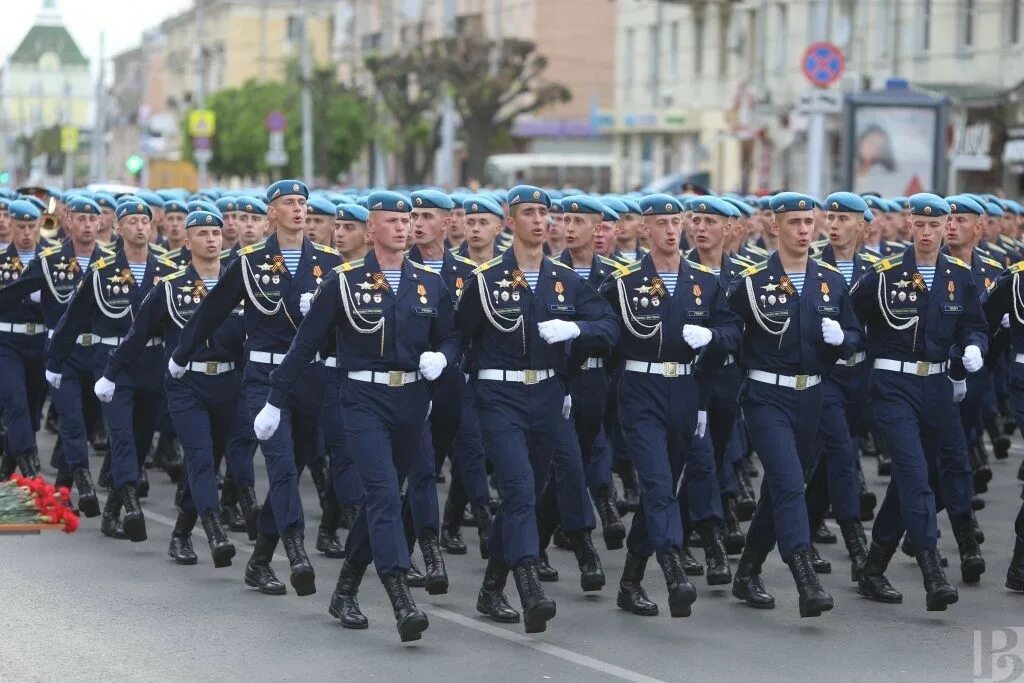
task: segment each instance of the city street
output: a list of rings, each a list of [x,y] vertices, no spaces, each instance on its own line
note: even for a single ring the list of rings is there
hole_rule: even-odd
[[[926,613],[920,574],[914,561],[898,552],[887,576],[905,595],[903,606],[873,604],[856,596],[842,544],[819,547],[834,569],[822,582],[835,598],[835,610],[817,619],[799,619],[792,579],[776,555],[766,567],[765,582],[779,603],[773,611],[754,611],[697,577],[698,599],[690,619],[669,619],[663,580],[654,561],[648,569],[646,587],[663,612],[656,618],[637,618],[615,608],[615,590],[625,551],[606,551],[595,533],[609,582],[602,592],[584,597],[571,553],[553,549],[550,561],[561,571],[561,582],[544,586],[557,601],[558,615],[546,633],[526,636],[521,626],[498,626],[475,613],[475,600],[484,565],[476,554],[475,530],[465,529],[470,555],[445,557],[453,589],[448,595],[432,597],[414,589],[414,596],[430,617],[430,627],[420,642],[400,645],[385,593],[370,571],[359,595],[371,626],[366,632],[344,630],[326,611],[342,560],[329,560],[312,550],[319,514],[312,482],[303,480],[308,546],[317,572],[317,593],[310,597],[267,597],[243,586],[242,573],[251,548],[243,534],[231,534],[239,550],[232,567],[214,571],[202,532],[193,536],[200,563],[192,567],[175,566],[165,554],[173,518],[173,487],[163,473],[152,472],[153,491],[145,502],[149,541],[137,545],[100,536],[98,519],[84,520],[79,533],[0,538],[0,575],[3,581],[4,638],[0,639],[0,681],[229,680],[581,680],[679,681],[684,680],[966,680],[972,675],[973,630],[1020,626],[1024,598],[1002,587],[1012,548],[1013,521],[1020,502],[1016,470],[1024,450],[1017,439],[1009,460],[992,462],[994,477],[980,519],[988,541],[982,547],[989,566],[979,587],[961,584],[952,535],[943,517],[940,550],[952,560],[949,575],[960,592],[960,602],[945,613]],[[872,488],[881,496],[883,482],[874,475],[874,462],[865,462]],[[274,564],[279,576],[287,582],[287,564],[280,548]],[[46,461],[53,444],[52,435],[42,434],[40,449]],[[259,454],[257,490],[266,488]],[[519,608],[510,580],[509,600]]]

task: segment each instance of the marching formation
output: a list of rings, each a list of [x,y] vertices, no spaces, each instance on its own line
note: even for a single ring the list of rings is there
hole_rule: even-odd
[[[245,533],[254,546],[245,566],[244,583],[266,595],[316,594],[317,580],[307,552],[299,479],[308,470],[320,499],[315,551],[343,561],[327,611],[349,629],[366,629],[358,591],[371,564],[388,593],[402,642],[419,639],[429,625],[410,588],[449,592],[445,555],[477,554],[485,564],[475,609],[491,619],[543,633],[557,608],[542,586],[561,577],[546,553],[552,543],[574,552],[581,591],[602,591],[607,580],[592,535],[599,528],[605,549],[626,552],[616,605],[635,616],[657,616],[661,609],[644,591],[652,556],[666,584],[671,617],[690,617],[698,592],[689,577],[700,576],[756,609],[776,606],[761,571],[775,547],[793,575],[801,617],[817,617],[835,606],[819,575],[832,572],[814,544],[838,541],[824,522],[833,517],[849,556],[849,578],[870,601],[900,604],[904,595],[884,575],[896,552],[916,557],[928,611],[942,611],[959,599],[937,548],[939,513],[944,509],[957,545],[960,580],[975,585],[986,571],[977,519],[992,474],[988,457],[1008,458],[1011,434],[1024,420],[1024,207],[993,195],[884,197],[837,192],[822,200],[790,191],[763,197],[649,194],[601,195],[523,185],[496,191],[311,191],[299,180],[280,180],[266,188],[138,191],[118,196],[98,189],[0,188],[0,480],[41,470],[35,435],[45,424],[59,434],[50,462],[59,483],[77,490],[76,508],[108,538],[147,541],[148,469],[163,470],[177,485],[177,517],[166,551],[176,564],[197,564],[192,532],[201,524],[214,567],[230,567],[237,552],[230,533]],[[1024,506],[1004,585],[1024,592]],[[890,480],[880,505],[864,482],[864,456]],[[271,566],[280,546],[289,560],[287,582]],[[255,481],[256,449],[266,462],[267,481]],[[104,456],[94,485],[89,451]],[[443,505],[437,484],[449,478]]]

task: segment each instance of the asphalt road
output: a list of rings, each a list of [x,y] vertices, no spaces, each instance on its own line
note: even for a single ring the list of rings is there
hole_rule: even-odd
[[[165,475],[152,472],[153,491],[144,503],[150,540],[138,544],[101,537],[98,518],[84,522],[74,535],[0,536],[0,681],[146,681],[419,680],[470,681],[569,680],[573,681],[794,680],[863,681],[867,680],[962,681],[972,678],[974,631],[1024,625],[1024,597],[1003,588],[1021,487],[1015,475],[1024,451],[1017,436],[1010,460],[991,463],[995,476],[979,519],[988,539],[982,548],[989,568],[978,587],[960,583],[955,544],[946,519],[940,519],[940,550],[951,559],[950,577],[960,592],[960,602],[944,613],[926,613],[920,574],[914,561],[898,553],[887,575],[905,597],[902,605],[879,605],[856,596],[842,545],[820,546],[835,570],[822,581],[835,599],[835,610],[815,619],[800,619],[791,576],[776,554],[766,564],[765,581],[778,603],[773,611],[756,611],[742,605],[725,590],[710,589],[702,578],[695,579],[699,594],[691,619],[670,619],[660,570],[652,561],[645,586],[662,609],[662,616],[642,619],[615,608],[616,586],[625,551],[606,551],[595,534],[609,583],[600,594],[582,594],[572,553],[553,549],[551,561],[561,572],[561,581],[544,587],[557,602],[558,614],[546,633],[526,636],[521,625],[499,626],[475,613],[475,599],[485,564],[475,553],[475,530],[465,529],[470,555],[445,557],[452,585],[449,595],[432,597],[416,589],[413,595],[431,619],[421,642],[400,645],[387,597],[371,571],[362,584],[361,605],[371,622],[368,631],[346,631],[326,611],[342,560],[329,560],[312,550],[319,516],[313,484],[304,477],[308,546],[317,574],[317,594],[305,598],[263,596],[243,585],[242,574],[251,548],[244,534],[231,534],[239,552],[231,568],[214,570],[201,530],[193,539],[201,563],[192,567],[175,566],[165,554],[174,515],[173,486]],[[881,498],[884,481],[874,476],[874,462],[865,462],[871,485]],[[287,563],[280,549],[273,566],[287,582]],[[54,437],[43,433],[39,450],[47,461]],[[510,581],[509,599],[518,609],[518,599]]]

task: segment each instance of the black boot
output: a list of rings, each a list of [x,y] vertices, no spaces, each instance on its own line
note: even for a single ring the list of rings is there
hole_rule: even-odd
[[[488,546],[493,518],[491,511],[488,505],[482,504],[475,504],[471,506],[473,519],[478,533],[479,545],[481,559],[488,559],[489,555],[489,550]]]
[[[174,436],[160,432],[154,451],[154,462],[158,468],[164,470],[173,482],[177,483],[181,478],[184,468],[182,454],[177,440]]]
[[[40,472],[33,455],[33,451],[26,451],[15,456],[18,468],[23,476],[30,478],[38,476]]]
[[[627,552],[626,558],[617,596],[617,607],[640,616],[657,616],[659,612],[658,606],[649,599],[642,583],[648,559],[634,556]]]
[[[692,605],[696,599],[696,591],[694,587],[689,581],[683,569],[681,552],[673,547],[657,556],[665,578],[669,601],[671,617],[690,617],[692,609]]]
[[[121,488],[120,495],[124,509],[123,528],[129,539],[133,542],[141,542],[147,539],[146,525],[138,494],[135,485],[128,484]]]
[[[583,591],[588,592],[600,590],[605,585],[606,581],[601,562],[593,543],[590,531],[579,531],[568,535],[580,570],[580,584]]]
[[[823,612],[833,609],[833,599],[821,586],[811,562],[810,552],[805,550],[793,553],[786,561],[789,566],[798,589],[799,597],[799,611],[801,617],[817,617]]]
[[[102,417],[98,415],[95,422],[95,428],[89,440],[90,446],[97,455],[108,453],[110,449],[109,440],[107,431],[105,421]]]
[[[886,453],[880,450],[878,454],[877,463],[877,472],[878,476],[891,476],[891,460]]]
[[[745,544],[745,537],[741,528],[737,512],[737,502],[735,496],[728,495],[722,497],[722,501],[725,529],[723,538],[724,546],[728,555],[737,555],[741,553]]]
[[[254,487],[250,486],[237,487],[238,499],[244,520],[244,529],[247,533],[248,539],[252,541],[256,540],[258,534],[257,525],[257,521],[261,511],[261,507],[255,493]]]
[[[820,554],[814,544],[812,543],[808,552],[811,565],[815,572],[819,574],[831,574],[831,563],[820,556]]]
[[[78,500],[78,508],[86,518],[90,518],[97,517],[100,513],[100,509],[97,495],[88,469],[82,468],[74,469],[73,478],[79,495]]]
[[[851,581],[857,582],[867,558],[867,549],[864,538],[863,527],[859,521],[840,521],[839,524],[843,539],[851,561]]]
[[[539,580],[536,560],[526,559],[513,569],[513,573],[521,601],[526,633],[537,633],[545,631],[547,622],[556,616],[556,606],[555,601],[545,596]]]
[[[449,580],[436,532],[431,529],[425,529],[419,536],[418,540],[425,564],[425,589],[429,595],[439,595],[448,593]]]
[[[354,563],[346,560],[342,566],[334,593],[332,595],[329,607],[330,616],[340,619],[344,628],[359,630],[366,629],[368,625],[368,620],[360,611],[357,595],[359,586],[367,568],[367,565]]]
[[[211,510],[202,516],[202,524],[207,536],[209,545],[215,568],[229,567],[236,553],[235,546],[231,543],[219,521],[215,511]]]
[[[859,496],[860,508],[860,521],[864,522],[872,520],[875,514],[875,508],[877,504],[877,498],[875,493],[868,488],[862,472],[859,477],[860,481],[860,492]]]
[[[414,559],[411,558],[412,553],[410,551],[410,568],[406,573],[406,582],[408,586],[416,588],[421,588],[425,587],[426,581],[426,577],[416,564]]]
[[[733,582],[732,595],[744,602],[749,606],[759,609],[772,609],[775,605],[775,598],[766,592],[761,576],[761,566],[764,559],[756,557],[749,545],[740,557]]]
[[[270,564],[280,537],[258,533],[253,552],[246,566],[244,579],[247,586],[258,588],[261,593],[268,595],[283,595],[287,592],[286,587],[276,576]]]
[[[972,511],[976,511],[984,509],[986,505],[984,499],[977,495],[973,495],[971,501]],[[1024,494],[1024,491],[1021,492]],[[1024,497],[1024,495],[1021,496]]]
[[[440,542],[442,547],[447,553],[455,555],[467,555],[468,549],[461,535],[462,509],[456,510],[449,494],[444,506]]]
[[[695,559],[688,547],[684,547],[681,556],[681,564],[684,571],[687,576],[703,576],[704,572],[704,566]]]
[[[737,516],[740,521],[749,522],[752,518],[754,512],[756,508],[756,501],[753,487],[749,477],[742,466],[735,467],[738,485],[737,504]]]
[[[939,562],[939,556],[936,548],[919,552],[916,558],[921,569],[926,593],[926,605],[927,611],[945,611],[948,605],[958,602],[958,591],[949,584]]]
[[[352,526],[358,513],[358,507],[353,505],[348,505],[342,508],[339,523],[341,528],[349,530]]]
[[[819,544],[826,544],[826,545],[838,543],[838,539],[835,534],[830,531],[823,519],[818,525],[816,529],[813,529],[813,535],[812,542]]]
[[[316,591],[314,570],[305,551],[302,530],[297,527],[286,531],[281,538],[291,568],[290,581],[298,596],[313,595]]]
[[[564,550],[572,550],[572,544],[569,538],[560,527],[555,527],[551,536],[551,543],[557,548]]]
[[[178,565],[195,565],[198,560],[193,548],[191,540],[191,535],[198,516],[196,510],[188,511],[179,510],[175,526],[172,533],[167,553]]]
[[[700,535],[705,552],[705,560],[707,568],[707,581],[709,586],[726,585],[732,583],[732,576],[722,538],[721,530],[716,521],[712,520],[705,520],[697,523],[697,530]]]
[[[137,493],[139,498],[147,498],[150,490],[150,484],[148,480],[148,474],[144,468],[140,468],[137,486],[136,487]]]
[[[617,502],[620,515],[624,515],[628,512],[638,512],[640,503],[639,500],[639,484],[635,470],[631,461],[625,460],[618,460],[615,464],[615,471],[619,476],[623,486],[623,498]]]
[[[975,539],[979,545],[983,544],[985,541],[985,537],[984,533],[979,524],[976,517],[972,512],[971,517],[971,522]]]
[[[339,538],[336,530],[340,513],[336,504],[332,503],[322,509],[322,516],[315,544],[316,549],[327,557],[333,559],[345,558],[345,548]]]
[[[963,583],[972,584],[978,583],[986,568],[985,561],[981,554],[980,548],[974,533],[974,525],[971,517],[965,517],[952,524],[953,533],[957,543],[961,562],[960,566]]]
[[[1009,589],[1018,592],[1024,592],[1024,542],[1020,538],[1016,538],[1014,550],[1010,565],[1007,572],[1005,586]]]
[[[401,642],[407,642],[419,640],[423,631],[427,629],[429,625],[427,615],[418,609],[409,591],[404,572],[396,571],[383,576],[382,580],[387,593],[391,601]]]
[[[969,445],[968,449],[969,453],[969,458],[972,470],[972,475],[973,489],[975,493],[985,493],[988,489],[988,484],[992,478],[992,472],[987,462],[987,457],[983,457],[981,450],[982,446],[980,441]]]
[[[557,570],[550,565],[546,551],[542,550],[539,555],[539,558],[536,564],[536,568],[540,581],[545,582],[557,582],[559,579],[559,574]]]
[[[897,604],[902,603],[902,594],[893,587],[884,575],[890,561],[895,552],[895,548],[887,549],[873,542],[869,549],[858,579],[857,594],[875,601],[890,604]]]
[[[594,501],[602,526],[602,535],[606,548],[610,550],[622,549],[626,535],[626,530],[616,507],[612,501],[610,492],[608,487],[602,487],[597,493]]]
[[[1002,433],[1002,429],[1000,424],[996,415],[993,415],[985,421],[985,429],[988,434],[992,444],[994,455],[997,460],[1005,460],[1008,456],[1011,445],[1011,441],[1010,437]]]
[[[495,621],[502,623],[517,623],[521,620],[519,613],[510,606],[503,591],[505,587],[508,575],[510,570],[501,559],[492,557],[487,564],[483,581],[478,597],[476,609],[480,613]]]
[[[101,533],[105,536],[120,540],[128,539],[125,533],[120,520],[120,513],[122,505],[120,497],[112,490],[108,495],[102,512],[101,527]]]
[[[219,510],[220,521],[228,530],[238,532],[249,530],[239,508],[239,493],[233,480],[230,476],[223,480]]]

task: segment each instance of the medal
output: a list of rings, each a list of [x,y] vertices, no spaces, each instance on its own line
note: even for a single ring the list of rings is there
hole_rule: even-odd
[[[927,288],[922,273],[915,273],[912,278],[911,285],[919,291],[925,291]]]
[[[317,278],[318,284],[323,275],[322,267],[318,264],[317,264],[313,266],[312,273],[315,278]]]
[[[261,280],[264,285],[269,284],[270,280],[270,276],[266,274],[261,275]]]
[[[184,296],[184,300],[185,304],[191,304],[192,302],[192,297],[189,293]]]
[[[463,278],[459,277],[457,277],[455,281],[455,286],[456,290],[460,290],[464,288],[464,282]]]
[[[634,308],[638,305],[639,301],[639,298],[635,296],[633,297],[632,298],[632,303]]]
[[[660,277],[656,277],[651,280],[650,289],[651,296],[665,296],[667,292],[663,281]]]
[[[556,292],[558,301],[563,302],[565,301],[564,292],[564,284],[560,281],[556,281],[554,287],[554,291]]]
[[[776,295],[772,294],[768,296],[768,301],[769,305],[775,305],[777,301],[777,299]]]
[[[986,290],[990,288],[992,283],[991,279],[986,277],[984,281],[984,286]]]
[[[369,304],[372,300],[372,296],[368,293],[364,293],[362,296],[364,305],[365,304]]]
[[[915,292],[911,292],[908,298],[910,302],[916,302],[917,300],[917,293]]]
[[[796,294],[795,288],[791,280],[788,276],[785,275],[780,278],[779,283],[779,289],[786,293],[791,295]]]
[[[947,286],[948,293],[948,297],[950,301],[954,301],[955,297],[955,283],[950,279]]]
[[[901,303],[902,302],[906,301],[907,297],[906,293],[901,291],[900,293],[899,291],[898,298]]]
[[[822,298],[824,302],[829,302],[830,298],[829,297],[829,293],[830,291],[827,282],[821,282],[821,288]]]
[[[62,280],[62,281],[66,279],[66,275],[63,271],[58,274],[58,279]]]
[[[642,297],[640,301],[642,307],[645,308],[649,305],[649,299],[646,297]]]
[[[783,305],[787,304],[788,299],[786,295],[783,294],[778,296],[778,302]],[[826,296],[825,298],[826,302],[828,300]]]
[[[271,279],[272,283],[276,285],[280,283],[280,276],[276,275],[273,275]]]
[[[517,302],[520,300],[521,296],[519,292],[517,291],[513,291],[511,296],[512,300]]]
[[[766,304],[766,296],[762,294],[761,296],[760,294],[760,299],[762,307],[764,307]]]
[[[651,304],[655,307],[656,307],[660,306],[660,298],[658,297],[652,297],[651,300]]]
[[[510,295],[508,291],[502,291],[500,296],[502,301],[505,302],[509,301],[510,297]]]
[[[512,280],[510,284],[512,288],[521,287],[525,289],[530,288],[525,278],[525,275],[523,271],[518,269],[511,272]]]
[[[372,296],[372,299],[374,303],[378,304],[382,303],[382,295],[379,293],[377,293]]]
[[[422,283],[417,285],[417,294],[419,295],[421,304],[426,304],[428,300],[426,296],[427,292],[425,287]]]

